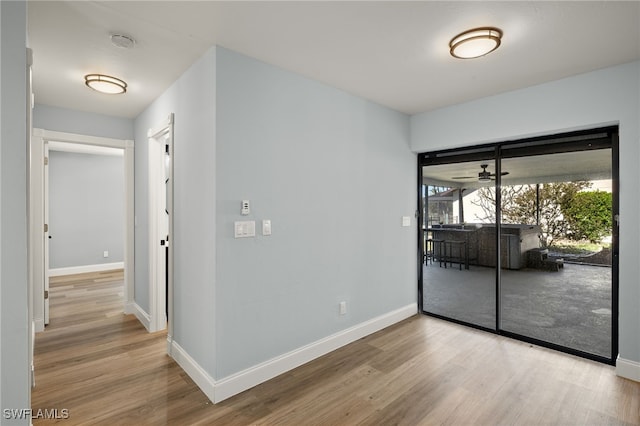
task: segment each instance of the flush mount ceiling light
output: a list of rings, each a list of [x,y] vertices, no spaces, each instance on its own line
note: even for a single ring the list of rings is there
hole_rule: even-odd
[[[109,94],[121,94],[126,92],[127,87],[127,83],[117,78],[105,75],[99,74],[89,74],[85,76],[85,84],[92,89],[102,93]]]
[[[503,33],[500,29],[493,27],[482,27],[469,30],[459,34],[452,39],[449,44],[450,50],[450,54],[454,57],[462,59],[468,59],[481,57],[495,50],[500,46]]]

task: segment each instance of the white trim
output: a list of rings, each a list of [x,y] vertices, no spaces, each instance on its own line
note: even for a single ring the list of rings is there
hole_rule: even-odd
[[[45,308],[45,301],[44,297],[45,287],[45,234],[43,230],[43,226],[45,222],[44,213],[44,142],[41,137],[33,136],[31,139],[31,149],[30,168],[29,191],[30,202],[29,211],[29,229],[31,264],[30,271],[32,282],[31,286],[32,288],[32,306],[31,315],[36,324],[41,321],[44,327]]]
[[[45,144],[53,141],[123,149],[124,153],[125,195],[125,232],[124,265],[125,272],[124,283],[124,305],[132,303],[134,295],[134,235],[135,231],[134,204],[134,141],[108,138],[53,131],[37,128],[33,128],[32,133],[32,154],[36,163],[32,164],[31,173],[36,173],[31,175],[30,199],[31,203],[29,212],[31,229],[30,236],[33,253],[33,290],[32,294],[34,310],[32,314],[34,321],[42,316],[40,311],[44,309],[45,271],[44,255],[46,235],[43,239],[43,231],[44,217],[41,211],[44,207],[44,187],[42,171],[36,169],[35,164],[44,164],[42,161],[43,153],[39,153]]]
[[[48,225],[50,221],[50,181],[48,161],[50,156],[49,149],[49,144],[47,141],[43,141],[43,158],[48,160],[43,163],[43,214],[44,222],[47,226],[42,234],[44,247],[43,248],[43,264],[42,262],[43,278],[44,292],[43,296],[49,292],[50,288],[50,276],[49,272],[50,258],[50,234],[48,229]],[[43,301],[44,313],[44,323],[46,327],[50,322],[50,298],[45,298]]]
[[[134,302],[130,302],[125,305],[124,314],[132,314],[136,316],[136,317],[141,323],[145,328],[148,332],[150,329],[150,324],[151,322],[149,314],[141,308],[138,304]]]
[[[216,391],[216,382],[177,342],[173,341],[171,343],[171,349],[169,354],[188,375],[211,401],[217,402],[215,397]]]
[[[175,341],[171,342],[169,353],[212,402],[217,403],[246,390],[328,353],[412,316],[418,312],[417,304],[413,303],[406,306],[361,323],[277,357],[254,366],[220,380],[216,381]]]
[[[134,302],[134,291],[135,275],[134,271],[135,261],[135,186],[134,144],[132,140],[125,140],[124,144],[125,194],[125,235],[124,258],[125,267],[124,286],[124,305]]]
[[[173,357],[173,340],[172,336],[168,335],[167,336],[167,352],[166,352],[169,356]]]
[[[346,345],[412,316],[418,312],[417,304],[413,303],[404,307],[364,322],[302,347],[285,354],[222,379],[216,383],[215,404],[252,387]]]
[[[162,124],[156,129],[148,129],[147,133],[147,137],[156,139],[160,138],[164,134],[173,130],[172,126],[174,123],[174,113],[170,113],[167,117],[166,121]]]
[[[33,322],[34,332],[41,332],[45,330],[44,318],[34,318]]]
[[[633,361],[621,358],[618,356],[616,363],[616,375],[628,379],[635,381],[640,382],[640,363]]]
[[[131,140],[125,140],[101,137],[54,131],[37,128],[33,128],[33,135],[41,138],[47,141],[52,141],[73,143],[85,145],[89,145],[125,149]]]
[[[66,152],[71,153],[85,154],[94,155],[109,156],[124,157],[124,149],[120,148],[115,148],[92,145],[74,143],[54,141],[49,141],[49,147],[50,151]]]
[[[57,276],[79,274],[84,273],[105,271],[119,269],[124,269],[124,262],[115,262],[115,263],[88,265],[70,267],[65,267],[61,268],[49,269],[49,276],[52,277]]]

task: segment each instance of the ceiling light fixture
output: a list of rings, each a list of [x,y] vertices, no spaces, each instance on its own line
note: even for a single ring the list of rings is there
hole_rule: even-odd
[[[463,59],[468,59],[481,57],[495,50],[500,46],[503,33],[500,29],[493,27],[483,27],[469,30],[459,34],[449,41],[450,53],[453,57]]]
[[[126,92],[127,87],[127,83],[120,79],[113,77],[105,75],[99,74],[89,74],[85,76],[85,84],[92,89],[102,93],[109,94],[122,94]]]

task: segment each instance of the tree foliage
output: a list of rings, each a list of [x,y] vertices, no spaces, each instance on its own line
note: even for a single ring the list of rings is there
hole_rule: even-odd
[[[593,243],[598,242],[610,233],[612,226],[612,193],[597,191],[581,192],[574,195],[570,203],[563,206],[563,213],[568,225],[568,237],[575,240],[588,240]]]
[[[539,196],[539,220],[536,214],[536,185],[522,185],[508,186],[501,188],[502,222],[514,224],[538,224],[541,228],[541,242],[543,247],[551,246],[558,238],[566,238],[570,230],[569,222],[566,217],[569,213],[568,207],[572,204],[573,200],[581,191],[590,187],[591,183],[584,181],[564,182],[542,184],[538,184]],[[481,207],[485,215],[483,220],[495,222],[495,209],[496,195],[494,187],[484,187],[478,190],[478,201],[472,203]]]

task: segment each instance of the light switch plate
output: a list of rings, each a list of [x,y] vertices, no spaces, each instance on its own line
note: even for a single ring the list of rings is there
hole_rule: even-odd
[[[234,238],[242,238],[255,237],[255,221],[235,221],[234,224]]]
[[[411,217],[409,216],[403,216],[402,219],[402,225],[403,227],[407,227],[411,226]]]
[[[262,221],[262,230],[263,236],[270,236],[271,234],[271,221],[267,219],[266,219]]]

